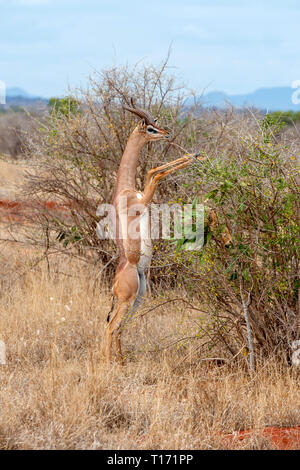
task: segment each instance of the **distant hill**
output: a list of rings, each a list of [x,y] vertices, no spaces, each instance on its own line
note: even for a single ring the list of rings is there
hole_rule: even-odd
[[[296,105],[292,103],[292,95],[296,90],[289,87],[276,87],[272,88],[261,88],[249,94],[242,94],[230,95],[220,91],[213,91],[208,93],[203,96],[199,97],[199,101],[202,102],[204,107],[209,107],[224,108],[230,104],[238,108],[249,107],[254,107],[266,111],[286,111],[291,110],[296,111],[300,111],[300,104]],[[13,87],[6,90],[6,105],[1,105],[0,109],[7,109],[11,107],[38,108],[45,108],[48,103],[48,99],[32,95],[21,88],[17,87]]]
[[[199,99],[205,107],[214,107],[223,108],[230,104],[240,108],[247,107],[253,107],[267,111],[288,111],[286,110],[300,111],[300,104],[296,105],[292,103],[292,95],[296,90],[289,87],[277,87],[275,88],[260,88],[252,93],[246,94],[228,95],[220,91],[209,92]]]
[[[20,108],[18,107],[29,109],[27,108],[33,109],[31,108],[38,109],[44,109],[48,103],[48,99],[37,96],[32,95],[27,92],[21,88],[17,87],[10,87],[12,88],[7,88],[6,93],[6,105],[0,105],[0,111],[2,107],[2,109],[6,110],[10,108]]]
[[[13,97],[32,98],[34,98],[34,96],[27,93],[24,89],[17,87],[10,87],[12,88],[7,88],[6,93],[6,97],[10,98]]]

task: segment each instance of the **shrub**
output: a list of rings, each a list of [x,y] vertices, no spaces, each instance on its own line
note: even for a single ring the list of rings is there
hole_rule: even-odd
[[[50,114],[54,114],[59,117],[59,115],[66,116],[64,117],[69,117],[73,115],[75,115],[80,112],[80,102],[71,96],[67,97],[61,98],[55,98],[57,97],[50,98],[48,105],[49,106]]]
[[[26,140],[27,133],[31,127],[31,121],[25,113],[20,111],[8,111],[0,114],[0,153],[3,153],[14,158],[16,158],[21,155],[24,149]]]
[[[278,138],[280,127],[268,114],[262,121],[255,135],[247,135],[239,136],[245,147],[240,154],[219,154],[212,164],[208,157],[207,163],[194,170],[194,182],[204,181],[206,202],[216,209],[231,232],[235,245],[227,251],[217,238],[207,245],[203,252],[183,253],[179,263],[185,269],[183,282],[188,283],[193,290],[200,290],[202,300],[209,305],[212,345],[222,342],[234,357],[249,340],[246,334],[246,324],[248,319],[256,356],[267,356],[274,353],[288,362],[291,355],[291,345],[300,333],[299,306],[299,189],[297,182],[297,156],[281,143]]]
[[[99,204],[111,201],[117,171],[128,138],[137,122],[136,118],[123,110],[122,104],[129,104],[131,96],[139,106],[150,109],[153,114],[159,116],[160,126],[172,129],[172,137],[168,143],[148,144],[142,153],[137,174],[137,186],[142,189],[147,171],[152,167],[176,158],[182,154],[181,146],[186,144],[186,135],[194,141],[189,141],[189,150],[197,143],[195,123],[198,122],[195,115],[195,107],[183,112],[185,90],[176,84],[173,78],[168,75],[166,62],[159,68],[148,66],[132,70],[128,67],[118,67],[107,70],[91,78],[89,90],[79,97],[50,100],[50,110],[48,121],[28,140],[27,155],[34,158],[41,171],[39,177],[30,177],[27,192],[31,200],[51,199],[68,205],[71,209],[68,219],[64,213],[52,215],[38,204],[35,222],[39,221],[42,233],[39,243],[50,242],[49,248],[59,245],[73,253],[76,248],[81,253],[89,253],[89,260],[96,262],[101,261],[109,277],[115,262],[115,248],[111,241],[99,240],[95,231],[97,222],[96,211]],[[181,187],[173,180],[169,180],[168,187],[160,188],[157,195],[167,201],[172,193]],[[179,147],[174,146],[175,140]]]
[[[283,111],[285,112],[280,111],[276,111],[270,114],[275,119],[280,123],[282,123],[286,125],[294,125],[299,123],[300,119],[300,111],[296,112],[292,111]]]
[[[118,166],[128,138],[137,120],[121,108],[132,96],[136,103],[160,117],[160,126],[171,129],[172,139],[167,143],[149,144],[142,153],[137,174],[137,187],[142,190],[146,174],[150,168],[177,158],[182,151],[201,151],[207,158],[206,162],[193,166],[162,183],[155,197],[157,201],[183,204],[197,199],[217,210],[220,221],[219,231],[227,224],[235,245],[226,251],[216,233],[202,251],[176,251],[173,244],[159,239],[155,245],[151,282],[157,293],[178,286],[192,297],[194,309],[202,311],[194,335],[207,352],[215,348],[225,348],[234,359],[243,352],[247,356],[250,336],[256,358],[274,354],[289,362],[291,344],[299,332],[299,291],[298,280],[299,264],[297,239],[298,233],[299,198],[296,176],[296,158],[299,153],[299,141],[296,129],[285,130],[275,116],[255,114],[251,111],[237,111],[233,109],[204,111],[197,102],[192,106],[187,106],[185,100],[187,92],[168,75],[166,62],[159,69],[149,66],[133,69],[116,67],[102,72],[91,79],[89,90],[78,97],[71,98],[54,103],[46,124],[40,126],[40,130],[31,136],[27,150],[28,155],[35,158],[42,171],[30,178],[27,193],[37,201],[37,211],[34,220],[42,230],[39,242],[44,245],[46,255],[61,249],[67,254],[79,256],[94,263],[100,263],[99,270],[110,280],[116,263],[115,247],[109,240],[99,240],[95,230],[97,222],[96,209],[99,204],[110,202]],[[69,207],[69,214],[50,214],[38,203],[42,199],[56,200]]]

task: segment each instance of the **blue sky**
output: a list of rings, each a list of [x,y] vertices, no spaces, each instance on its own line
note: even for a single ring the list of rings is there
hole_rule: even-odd
[[[43,96],[61,95],[70,87],[84,85],[93,68],[98,69],[116,64],[134,63],[141,59],[154,63],[162,62],[172,42],[172,52],[170,62],[179,78],[199,92],[217,90],[233,93],[250,92],[262,86],[290,86],[294,80],[300,80],[300,42],[299,38],[300,10],[300,0],[145,0],[0,0],[0,78],[9,86],[19,86],[31,93]]]

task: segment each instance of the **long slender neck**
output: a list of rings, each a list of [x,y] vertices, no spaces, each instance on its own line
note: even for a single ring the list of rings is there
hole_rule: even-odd
[[[136,171],[140,154],[142,149],[146,142],[145,138],[139,131],[137,126],[130,136],[123,154],[119,168],[118,172],[114,191],[113,200],[114,201],[119,192],[125,189],[135,189],[136,185]]]

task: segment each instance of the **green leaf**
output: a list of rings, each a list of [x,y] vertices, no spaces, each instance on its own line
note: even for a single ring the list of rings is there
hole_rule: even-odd
[[[244,269],[242,272],[242,274],[245,280],[249,281],[250,279],[249,273],[248,269]]]

